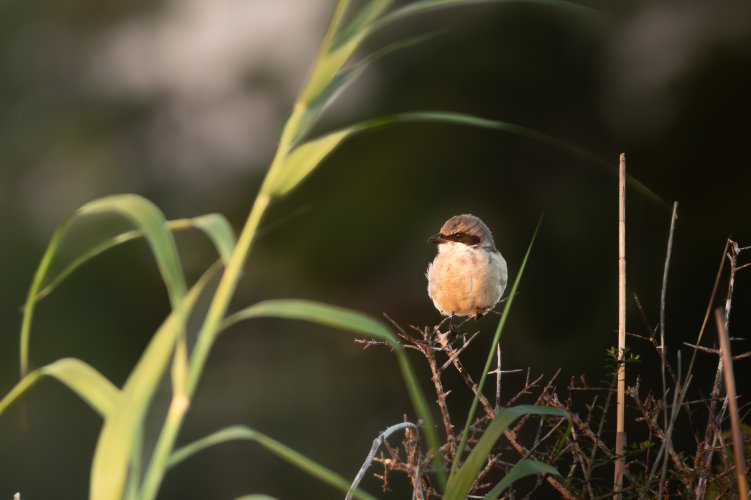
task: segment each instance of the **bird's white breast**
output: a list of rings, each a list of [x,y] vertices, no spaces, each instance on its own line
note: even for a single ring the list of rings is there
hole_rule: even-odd
[[[498,251],[492,248],[481,248],[471,247],[461,243],[450,242],[439,245],[439,253],[429,266],[427,273],[429,294],[436,308],[444,315],[475,316],[486,312],[497,304],[505,289],[507,281],[507,269],[506,262]]]

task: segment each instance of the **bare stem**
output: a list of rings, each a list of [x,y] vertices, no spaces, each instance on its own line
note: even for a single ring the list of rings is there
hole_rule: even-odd
[[[661,293],[660,308],[660,346],[659,350],[661,358],[661,372],[663,395],[663,428],[668,430],[668,411],[667,396],[668,390],[666,382],[665,368],[667,364],[667,357],[665,349],[665,341],[666,329],[665,324],[666,296],[668,275],[671,257],[675,224],[677,217],[678,201],[674,202],[669,233],[663,277]],[[664,459],[658,495],[658,500],[662,497],[663,491],[663,487],[667,473],[668,461]],[[667,454],[669,454],[671,447],[670,437],[666,435],[667,439],[662,443],[667,449]],[[674,407],[672,412],[678,412]]]
[[[625,431],[625,354],[626,322],[626,253],[625,198],[626,166],[625,153],[621,153],[619,164],[619,254],[618,259],[619,265],[618,348],[617,408],[616,437],[615,453],[616,457],[614,476],[614,498],[618,499],[622,498],[622,488],[625,463],[624,451],[626,438]]]
[[[403,423],[392,425],[377,436],[373,442],[370,451],[365,460],[362,466],[358,472],[346,496],[346,500],[351,500],[354,492],[357,488],[365,475],[365,474],[372,463],[377,451],[387,438],[393,433],[404,429],[411,428],[416,431],[418,431],[418,426],[410,422],[403,422]]]

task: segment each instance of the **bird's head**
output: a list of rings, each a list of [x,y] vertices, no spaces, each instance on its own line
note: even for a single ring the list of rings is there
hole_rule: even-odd
[[[485,247],[494,248],[494,241],[491,233],[488,227],[482,220],[475,216],[470,214],[463,214],[452,217],[445,222],[439,233],[431,236],[427,242],[439,245],[452,243],[456,243],[474,247]]]

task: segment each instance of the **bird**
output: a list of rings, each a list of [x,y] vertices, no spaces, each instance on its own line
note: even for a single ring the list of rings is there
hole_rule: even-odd
[[[428,294],[437,310],[444,316],[451,318],[455,316],[467,316],[478,319],[484,315],[500,301],[508,281],[508,274],[506,261],[496,247],[490,229],[480,218],[470,214],[452,216],[443,225],[438,233],[431,236],[427,242],[437,245],[437,254],[434,260],[429,264],[426,275],[428,282]]]

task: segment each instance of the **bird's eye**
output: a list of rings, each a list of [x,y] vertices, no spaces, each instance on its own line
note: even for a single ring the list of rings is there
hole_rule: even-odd
[[[462,233],[460,232],[456,232],[452,234],[453,239],[454,238],[458,238],[457,239],[462,237]]]

